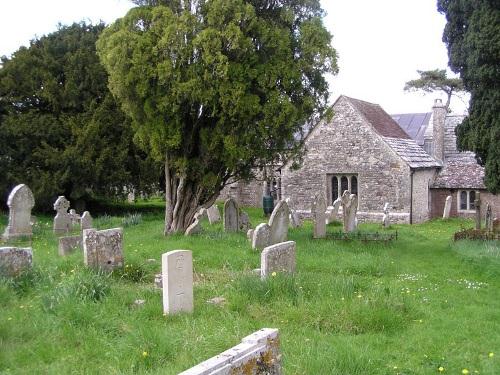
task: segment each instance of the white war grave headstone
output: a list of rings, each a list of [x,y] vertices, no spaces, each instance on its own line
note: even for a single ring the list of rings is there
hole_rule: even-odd
[[[170,315],[182,312],[192,312],[194,307],[193,292],[193,275],[192,252],[188,250],[176,250],[162,254],[162,274],[163,296],[163,308],[164,314]]]
[[[326,202],[323,194],[319,193],[314,198],[311,211],[313,216],[313,223],[314,227],[313,232],[313,238],[326,238],[326,221],[325,217],[326,207]]]
[[[225,202],[223,211],[224,221],[223,223],[225,232],[239,232],[239,210],[237,202],[232,198],[228,198]]]
[[[68,210],[70,206],[70,202],[63,196],[59,196],[54,204],[54,210],[56,211],[56,215],[54,219],[53,226],[53,231],[56,235],[68,233],[70,231],[71,219]]]
[[[32,237],[31,215],[31,211],[35,203],[34,197],[28,186],[24,184],[20,184],[13,189],[9,195],[7,202],[9,209],[9,219],[8,224],[4,232],[3,237],[6,240],[21,237]]]
[[[358,202],[358,197],[354,194],[350,194],[347,190],[343,192],[342,198],[343,220],[343,228],[344,232],[348,233],[353,231],[357,228],[356,217]]]

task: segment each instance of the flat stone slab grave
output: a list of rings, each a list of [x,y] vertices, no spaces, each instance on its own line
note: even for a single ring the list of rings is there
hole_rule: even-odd
[[[281,361],[281,357],[279,345],[279,333],[277,329],[268,328],[264,328],[244,338],[241,343],[224,352],[201,363],[179,374],[180,375],[251,375],[263,374],[270,375],[282,375]]]
[[[193,275],[192,252],[188,250],[175,250],[162,254],[162,272],[163,308],[164,314],[174,314],[182,312],[192,312],[194,307],[193,292]]]
[[[30,269],[32,265],[32,248],[5,247],[0,247],[0,275],[11,277],[14,277],[20,274],[24,271]]]
[[[274,272],[279,273],[281,272],[293,274],[295,272],[296,262],[296,243],[293,241],[288,241],[286,242],[280,243],[266,247],[261,254],[261,279],[264,279],[270,276]]]
[[[83,240],[84,262],[85,265],[93,268],[97,268],[106,271],[110,271],[123,266],[123,232],[122,228],[111,229],[98,231],[94,229],[88,229],[83,231]]]

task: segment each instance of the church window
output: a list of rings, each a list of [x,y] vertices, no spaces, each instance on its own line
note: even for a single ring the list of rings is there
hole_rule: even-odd
[[[358,194],[357,183],[357,178],[356,176],[352,176],[351,179],[351,194]]]
[[[346,176],[342,176],[341,179],[341,192],[340,190],[341,195],[345,192],[343,191],[349,190],[349,185],[348,178]]]
[[[331,192],[332,190],[332,202],[336,200],[339,196],[338,178],[335,176],[333,176],[331,180],[332,187]]]
[[[458,210],[461,211],[475,211],[476,207],[475,206],[476,192],[473,190],[462,190],[458,192]]]
[[[328,187],[329,195],[331,192],[331,200],[330,204],[333,204],[334,201],[342,196],[343,192],[347,190],[352,194],[358,195],[358,179],[357,175],[351,174],[332,174],[327,176]]]

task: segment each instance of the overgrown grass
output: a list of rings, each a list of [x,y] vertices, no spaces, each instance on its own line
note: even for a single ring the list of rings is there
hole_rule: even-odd
[[[94,223],[100,230],[130,224],[124,228],[125,267],[108,275],[86,269],[80,252],[62,258],[57,255],[57,240],[51,232],[52,218],[39,217],[33,240],[34,269],[14,279],[0,279],[0,374],[46,373],[55,374],[125,373],[175,374],[240,342],[241,338],[262,327],[277,327],[280,331],[285,374],[434,374],[441,365],[447,374],[461,374],[462,370],[495,375],[500,373],[500,248],[499,243],[451,242],[452,233],[470,222],[459,220],[436,221],[414,226],[396,225],[388,231],[398,230],[399,239],[389,244],[312,239],[312,225],[307,221],[303,228],[290,230],[289,238],[297,242],[297,272],[294,276],[278,275],[263,282],[251,271],[260,266],[260,254],[250,249],[245,233],[225,234],[220,223],[211,227],[206,219],[202,221],[204,232],[192,238],[178,235],[165,238],[162,234],[162,211],[141,212],[141,220],[130,219],[131,215],[96,217]],[[189,315],[163,316],[160,290],[153,287],[153,277],[161,268],[161,253],[177,249],[193,250],[195,281],[195,312]],[[261,210],[248,209],[253,226],[263,221]],[[205,301],[217,296],[225,297],[226,303],[216,306]],[[381,231],[379,224],[360,225],[363,231]],[[0,233],[6,224],[6,215],[0,217]],[[338,224],[328,225],[329,232],[339,231]],[[143,305],[134,304],[137,299],[146,300]],[[125,212],[134,213],[132,205]]]

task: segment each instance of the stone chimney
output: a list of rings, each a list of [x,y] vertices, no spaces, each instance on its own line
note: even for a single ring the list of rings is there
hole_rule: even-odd
[[[441,99],[436,99],[434,103],[432,115],[433,139],[433,149],[432,156],[439,161],[444,162],[444,146],[445,122],[447,110]]]

